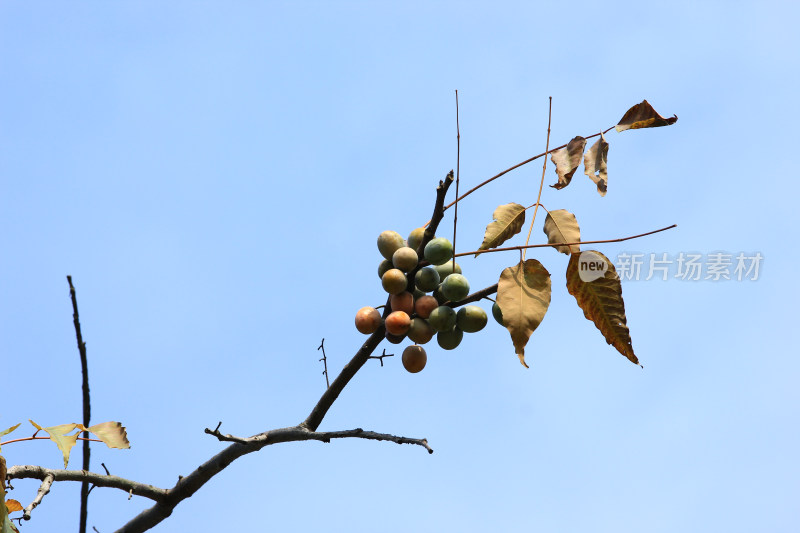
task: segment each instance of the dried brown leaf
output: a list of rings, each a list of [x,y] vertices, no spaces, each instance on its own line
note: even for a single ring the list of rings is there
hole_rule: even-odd
[[[567,186],[570,182],[581,161],[582,156],[586,143],[586,139],[580,136],[577,136],[569,142],[565,148],[552,152],[551,156],[551,160],[556,166],[555,170],[558,176],[558,182],[550,187],[561,189]]]
[[[677,114],[669,118],[664,118],[651,106],[647,100],[643,100],[642,102],[632,107],[625,113],[616,126],[616,131],[620,132],[625,130],[667,126],[675,123],[678,119]]]
[[[534,259],[529,259],[516,265],[503,270],[498,284],[497,303],[501,310],[503,318],[503,324],[509,331],[517,354],[522,364],[527,368],[524,356],[524,349],[532,333],[539,325],[543,319],[548,309],[551,297],[551,282],[549,273],[540,262]]]
[[[8,513],[24,510],[19,501],[13,499],[9,499],[5,501]]]
[[[607,170],[607,159],[609,144],[605,139],[602,133],[599,140],[592,145],[586,152],[584,158],[585,173],[597,186],[598,193],[602,196],[606,196],[608,179]]]
[[[486,250],[497,247],[521,231],[523,225],[525,220],[525,207],[516,203],[510,203],[497,207],[492,215],[494,220],[486,228],[483,242],[478,250]],[[476,257],[481,253],[479,252],[474,255]]]
[[[575,215],[563,209],[550,211],[547,216],[544,225],[544,232],[548,237],[548,243],[571,243],[580,241],[580,230]],[[558,251],[565,254],[576,253],[580,252],[580,245],[574,244],[569,246],[554,246]]]
[[[598,251],[585,251],[580,254],[573,254],[570,258],[566,274],[568,291],[575,297],[586,318],[594,322],[609,344],[613,345],[619,352],[635,364],[639,364],[639,360],[634,353],[626,318],[620,280],[611,261]]]

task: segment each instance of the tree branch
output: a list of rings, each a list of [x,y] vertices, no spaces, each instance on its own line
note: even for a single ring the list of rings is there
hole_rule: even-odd
[[[12,467],[7,474],[9,478],[32,478],[44,480],[46,476],[51,476],[54,481],[73,481],[90,482],[97,486],[117,488],[136,495],[147,497],[157,502],[154,506],[143,511],[120,528],[117,533],[138,533],[148,530],[167,518],[181,501],[190,497],[208,481],[238,458],[260,450],[266,446],[283,442],[315,440],[325,442],[340,438],[358,438],[423,446],[429,453],[433,453],[426,439],[418,439],[368,431],[361,429],[327,432],[316,431],[330,408],[344,388],[366,362],[385,336],[385,328],[381,325],[360,348],[322,395],[304,422],[296,426],[272,430],[246,438],[219,433],[220,422],[214,430],[206,428],[205,432],[231,444],[205,462],[185,477],[181,476],[175,486],[169,489],[163,489],[114,476],[97,474],[87,471],[52,470],[30,465]],[[444,180],[439,183],[432,219],[428,225],[418,250],[423,250],[425,245],[432,239],[444,213],[444,200],[454,177],[451,170]],[[384,317],[389,311],[388,304],[384,310]]]
[[[83,425],[88,428],[90,425],[90,396],[88,374],[88,366],[86,349],[86,345],[83,340],[79,318],[78,307],[75,289],[72,282],[72,277],[68,274],[67,279],[70,290],[70,294],[73,310],[73,320],[80,357],[81,362],[82,378]],[[81,484],[80,500],[79,523],[79,533],[86,533],[89,487],[88,481]],[[82,468],[86,471],[90,471],[90,449],[89,440],[84,440],[82,447]],[[83,432],[83,438],[89,439],[89,432]]]
[[[17,465],[8,469],[7,475],[8,479],[34,479],[45,480],[48,476],[52,476],[54,481],[74,481],[91,483],[97,486],[115,488],[157,501],[163,500],[167,494],[167,490],[115,476],[99,474],[82,470],[76,471],[56,469],[49,469],[35,465]]]
[[[23,511],[23,520],[30,520],[32,510],[40,504],[44,496],[48,494],[54,480],[54,476],[51,474],[47,474],[44,478],[38,490],[35,498]]]
[[[215,436],[218,440],[233,442],[245,445],[260,445],[264,443],[272,444],[277,431],[281,434],[281,442],[316,440],[330,444],[331,439],[342,438],[360,438],[370,440],[389,441],[401,444],[414,444],[424,447],[430,453],[434,453],[427,443],[427,439],[417,439],[370,431],[366,431],[360,428],[349,430],[326,432],[311,432],[299,426],[271,431],[247,438],[238,437],[228,434],[223,435],[218,431],[219,425],[216,430],[205,429],[205,433]]]

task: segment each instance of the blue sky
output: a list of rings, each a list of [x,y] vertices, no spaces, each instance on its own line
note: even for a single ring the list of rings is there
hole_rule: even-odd
[[[546,249],[533,253],[553,275],[552,307],[527,347],[529,371],[519,365],[507,331],[492,323],[450,353],[428,344],[429,365],[417,376],[401,369],[398,346],[384,367],[369,363],[351,382],[319,429],[364,429],[429,439],[434,455],[416,447],[354,440],[276,445],[236,462],[181,506],[156,531],[207,530],[210,522],[230,530],[435,531],[796,531],[800,479],[796,339],[796,253],[789,241],[798,222],[793,138],[798,89],[798,8],[791,2],[612,3],[338,2],[3,2],[0,6],[0,353],[6,377],[0,427],[31,419],[45,426],[81,420],[80,369],[65,275],[74,276],[89,356],[93,421],[122,420],[133,446],[128,452],[93,447],[92,468],[168,488],[223,446],[202,431],[222,420],[222,431],[243,435],[302,422],[325,388],[317,348],[324,337],[332,374],[345,364],[365,339],[352,326],[358,308],[383,303],[375,239],[386,228],[406,234],[430,218],[436,184],[456,163],[454,89],[460,90],[461,186],[468,187],[545,149],[548,95],[553,97],[552,145],[613,126],[629,107],[646,98],[665,116],[680,116],[671,127],[609,134],[609,193],[602,199],[580,169],[568,189],[544,188],[543,204],[575,213],[585,240],[622,237],[677,223],[679,228],[644,239],[597,247],[604,253],[762,253],[758,281],[625,281],[622,286],[634,347],[645,369],[630,364],[604,341],[564,288],[565,256]],[[477,249],[497,204],[535,202],[541,171],[540,161],[512,172],[459,204],[458,247]],[[21,531],[46,532],[77,524],[78,484],[59,483]],[[115,530],[151,502],[98,488],[91,494],[89,523],[103,533]],[[497,253],[461,261],[473,288],[492,285],[517,256]],[[4,446],[7,462],[60,468],[60,453],[48,442]],[[27,505],[39,484],[17,480],[12,496]],[[532,235],[541,240],[541,217]]]

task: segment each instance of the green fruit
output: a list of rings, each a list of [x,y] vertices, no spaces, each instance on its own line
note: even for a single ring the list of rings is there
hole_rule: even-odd
[[[416,251],[421,243],[424,236],[425,228],[417,228],[411,232],[407,240],[408,246]]]
[[[395,251],[392,257],[392,263],[394,267],[406,272],[410,271],[416,267],[418,263],[418,257],[416,252],[411,247],[401,247]]]
[[[379,251],[384,258],[388,260],[391,260],[394,253],[397,249],[404,246],[404,240],[397,232],[386,230],[379,235],[377,243]]]
[[[390,269],[382,276],[382,285],[385,291],[391,294],[398,294],[405,291],[407,286],[407,279],[404,273],[398,269]]]
[[[441,348],[448,350],[453,350],[459,345],[463,337],[463,332],[459,328],[455,327],[449,330],[440,332],[437,335],[437,341]]]
[[[411,373],[416,373],[421,371],[425,367],[427,360],[427,356],[425,350],[421,346],[414,345],[406,347],[402,355],[402,362],[405,369]]]
[[[503,315],[499,305],[495,302],[494,301],[492,308],[492,314],[494,318],[500,325],[504,325],[503,320]]]
[[[468,281],[463,275],[454,273],[448,276],[441,285],[441,292],[447,299],[453,302],[457,302],[462,300],[468,296],[470,287]]]
[[[426,296],[426,293],[415,287],[413,294],[414,300],[418,300],[423,297]]]
[[[453,258],[453,247],[449,240],[441,237],[437,237],[428,242],[424,250],[424,258],[432,264],[435,265],[441,265]]]
[[[453,261],[447,261],[446,263],[432,267],[438,272],[440,278],[440,282],[443,282],[445,278],[454,272],[453,267]],[[455,262],[455,273],[461,274],[462,270],[459,264]]]
[[[378,270],[379,277],[382,278],[385,273],[389,270],[393,268],[394,268],[392,262],[389,260],[384,259],[379,265]]]
[[[435,332],[427,321],[421,318],[415,318],[411,320],[411,324],[408,330],[408,338],[418,344],[425,344],[431,340]]]
[[[433,310],[428,318],[428,322],[435,331],[445,331],[453,328],[456,323],[456,313],[450,306],[440,306]]]
[[[375,309],[371,307],[364,307],[359,310],[355,318],[355,325],[358,331],[364,334],[370,334],[375,332],[380,326],[382,321],[380,313]]]
[[[463,331],[469,333],[473,333],[481,330],[486,326],[488,319],[486,312],[480,307],[473,305],[468,305],[461,308],[457,313],[457,327]]]
[[[415,281],[416,287],[425,292],[429,292],[434,290],[438,287],[440,280],[439,275],[433,267],[425,267],[416,272]]]

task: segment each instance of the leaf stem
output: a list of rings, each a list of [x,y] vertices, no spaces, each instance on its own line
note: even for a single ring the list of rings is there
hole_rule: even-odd
[[[526,240],[526,246],[528,245],[539,207],[542,193],[546,170],[547,163],[547,159],[545,156],[544,160],[541,179],[537,199],[536,206],[531,221],[528,234]],[[549,144],[551,129],[552,105],[552,97],[549,97],[548,124],[547,133],[546,148],[545,153],[549,152]],[[522,254],[522,260],[524,261],[527,249]]]
[[[470,252],[465,252],[454,255],[457,257],[471,255],[480,252],[481,254],[488,253],[506,251],[517,250],[521,251],[525,249],[535,248],[578,245],[585,244],[597,244],[621,242],[646,236],[668,230],[677,227],[677,223],[672,225],[648,232],[632,236],[622,238],[590,241],[579,241],[575,242],[551,244],[539,244],[520,246],[497,248],[486,250],[478,250]]]
[[[4,442],[0,443],[0,447],[4,446],[8,444],[26,441],[35,440],[50,440],[50,437],[39,437],[31,436],[33,437],[28,437],[11,440]],[[94,442],[103,442],[102,440],[82,437],[77,437],[77,440],[89,441]]]

